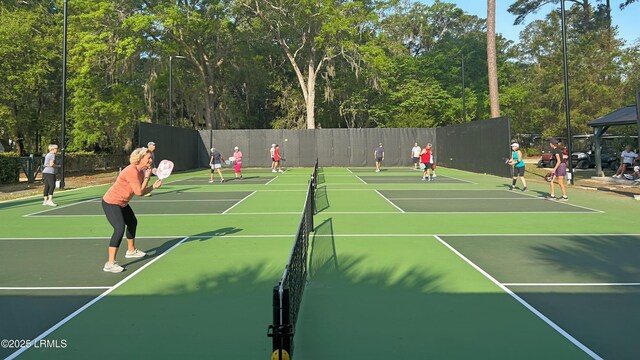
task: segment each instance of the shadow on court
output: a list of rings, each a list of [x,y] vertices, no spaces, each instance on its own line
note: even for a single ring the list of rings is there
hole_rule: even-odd
[[[281,274],[292,238],[268,239],[245,237],[227,238],[223,236],[241,232],[240,228],[225,227],[194,235],[160,261],[139,274],[113,294],[103,299],[55,333],[53,338],[66,339],[74,346],[66,349],[38,349],[28,351],[26,358],[52,358],[83,359],[95,357],[96,349],[111,349],[109,354],[119,354],[126,358],[138,357],[160,359],[190,358],[194,359],[217,358],[256,359],[269,358],[271,342],[266,335],[267,326],[270,322],[272,313],[271,291]],[[112,333],[120,338],[137,340],[119,343],[114,349]]]
[[[330,206],[328,195],[326,186],[321,186],[316,189],[315,196],[315,204],[316,210],[315,208],[316,213],[319,213],[329,208]]]

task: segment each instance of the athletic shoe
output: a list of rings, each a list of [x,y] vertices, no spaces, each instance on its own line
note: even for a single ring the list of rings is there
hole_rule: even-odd
[[[567,196],[563,196],[559,198],[559,200],[564,201],[568,201],[568,197]]]
[[[424,181],[425,179],[426,181],[426,176],[425,178],[424,176],[420,179]]]
[[[275,173],[278,171],[274,169],[270,172]]]
[[[516,188],[514,186],[510,186],[509,190],[513,190]]]
[[[434,174],[433,173],[432,178],[436,178],[437,176],[438,175]]]
[[[380,172],[379,168],[378,170],[377,168],[375,172]]]
[[[557,200],[557,198],[555,196],[551,195],[552,196],[548,196],[544,199],[549,200]]]
[[[214,181],[213,180],[209,180],[209,183],[213,183]]]
[[[432,179],[430,175],[428,178],[428,181],[432,181]]]
[[[526,186],[521,190],[524,192],[526,192],[528,189]]]
[[[119,273],[123,271],[125,269],[116,262],[114,262],[111,264],[110,265],[108,261],[104,266],[102,271],[114,273]]]
[[[126,258],[140,258],[146,256],[146,253],[141,251],[137,249],[136,249],[132,252],[127,251],[125,255]]]
[[[285,171],[282,170],[278,170],[278,173],[282,173]]]
[[[220,183],[224,183],[225,180],[223,179],[221,179]]]
[[[45,206],[47,206],[48,205],[47,201],[43,201],[42,205]]]
[[[59,206],[52,201],[49,201],[45,204],[48,206],[54,207]]]

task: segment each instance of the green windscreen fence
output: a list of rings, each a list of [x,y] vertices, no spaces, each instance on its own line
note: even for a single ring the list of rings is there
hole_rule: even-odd
[[[504,159],[510,157],[510,122],[508,117],[503,117],[487,120],[475,121],[463,124],[441,127],[436,129],[437,144],[436,148],[437,164],[446,167],[478,173],[483,173],[506,177],[511,176],[511,168],[505,164]]]
[[[174,170],[179,171],[198,168],[200,163],[199,156],[201,154],[199,150],[201,141],[198,131],[190,129],[141,122],[139,123],[138,136],[139,146],[147,146],[148,142],[152,141],[156,143],[156,147],[154,154],[156,165],[163,159],[171,160],[174,164]]]
[[[275,130],[271,129],[239,130],[194,130],[147,123],[140,123],[139,134],[140,144],[145,147],[148,141],[157,142],[156,160],[167,159],[174,161],[177,170],[183,170],[208,167],[211,154],[211,147],[215,147],[225,159],[233,155],[234,147],[239,147],[243,154],[243,166],[248,167],[271,167],[270,149],[272,144],[279,145],[284,167],[312,167],[318,158],[322,167],[375,167],[374,151],[381,142],[385,152],[383,167],[412,166],[411,150],[417,142],[421,148],[430,142],[433,146],[435,163],[446,167],[501,176],[510,176],[510,168],[504,164],[504,158],[509,157],[510,132],[509,119],[505,117],[437,128],[399,128]]]

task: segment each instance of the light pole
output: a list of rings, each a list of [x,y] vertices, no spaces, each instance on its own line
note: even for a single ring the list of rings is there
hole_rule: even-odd
[[[570,106],[569,89],[568,68],[567,53],[566,30],[565,7],[565,0],[561,0],[561,10],[562,32],[563,58],[564,79],[565,97],[565,108],[566,124],[567,138],[568,162],[568,179],[570,184],[574,185],[572,159],[572,144],[570,124]]]
[[[186,59],[186,57],[178,55],[172,56],[174,55],[170,55],[169,58],[169,122],[170,126],[173,126],[172,117],[172,104],[173,100],[172,89],[172,62],[173,58]]]
[[[463,114],[462,118],[462,122],[465,123],[466,121],[466,112],[465,91],[465,71],[464,54],[461,53],[461,63],[462,91],[462,114]]]
[[[66,90],[67,52],[67,0],[64,0],[63,5],[63,53],[62,60],[63,64],[62,75],[62,86],[61,103],[62,111],[61,138],[62,138],[60,146],[61,150],[60,184],[60,188],[64,189],[65,185],[64,176],[65,159],[66,145]]]

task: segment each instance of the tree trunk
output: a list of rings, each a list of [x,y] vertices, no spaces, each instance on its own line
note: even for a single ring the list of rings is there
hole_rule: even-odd
[[[307,129],[315,129],[315,82],[316,78],[314,57],[313,50],[312,52],[312,56],[309,61],[308,68],[307,90],[306,95],[305,101],[306,111],[306,125]]]
[[[500,116],[498,81],[497,69],[496,48],[496,35],[495,31],[496,11],[496,0],[487,0],[488,9],[487,24],[487,57],[488,69],[489,91],[490,101],[491,117],[495,118]]]

